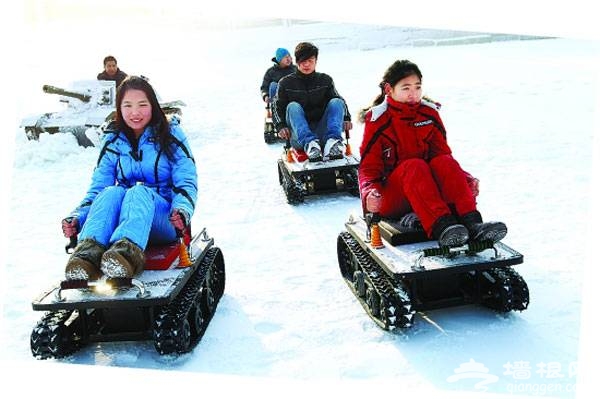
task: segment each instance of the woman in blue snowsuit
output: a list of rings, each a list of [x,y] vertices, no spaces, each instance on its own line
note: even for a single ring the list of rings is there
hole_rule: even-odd
[[[145,261],[143,252],[149,243],[156,244],[172,242],[177,239],[177,232],[185,229],[193,214],[197,196],[197,174],[195,162],[186,138],[176,119],[169,122],[159,104],[154,90],[145,79],[131,75],[122,84],[117,94],[117,131],[105,135],[97,164],[92,176],[92,181],[84,200],[62,223],[63,231],[66,237],[78,236],[78,243],[67,264],[65,273],[67,279],[98,280],[103,274],[109,277],[130,277],[143,271]]]

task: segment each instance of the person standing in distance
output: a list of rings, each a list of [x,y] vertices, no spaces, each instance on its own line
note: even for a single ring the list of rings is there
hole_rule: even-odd
[[[118,68],[116,59],[113,55],[108,55],[103,59],[104,70],[97,75],[97,80],[111,80],[115,82],[117,89],[121,83],[128,75],[124,72]]]

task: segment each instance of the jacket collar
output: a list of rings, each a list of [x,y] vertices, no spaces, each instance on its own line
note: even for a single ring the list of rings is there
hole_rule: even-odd
[[[391,113],[392,112],[403,118],[413,118],[416,116],[416,112],[420,104],[411,104],[401,103],[394,100],[389,96],[386,95],[385,99],[382,103],[371,108],[371,122],[375,121],[389,109]]]
[[[300,78],[305,79],[310,79],[317,75],[317,71],[316,70],[310,73],[311,74],[305,74],[303,73],[298,69],[297,68],[295,72]]]
[[[126,140],[133,146],[138,145],[143,142],[145,142],[149,140],[153,137],[155,136],[155,130],[153,126],[149,125],[148,125],[137,139],[133,137],[130,138],[124,131],[121,131],[120,134],[121,137]],[[136,142],[132,142],[132,141],[132,140]]]
[[[390,110],[399,113],[403,117],[409,117],[413,118],[416,116],[416,112],[421,103],[413,104],[403,103],[396,101],[392,98],[390,96],[386,96],[386,102],[389,104]]]
[[[371,110],[371,122],[375,121],[387,110],[388,106],[387,101],[384,101],[380,104],[372,107]]]

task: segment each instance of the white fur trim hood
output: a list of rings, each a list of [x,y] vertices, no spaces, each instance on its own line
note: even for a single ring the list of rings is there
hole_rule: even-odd
[[[370,109],[371,112],[371,116],[370,120],[371,122],[375,121],[387,110],[388,106],[387,100],[387,96],[381,104],[374,106]],[[428,106],[438,111],[441,109],[441,105],[432,101],[428,99],[422,98],[421,100],[421,104]]]

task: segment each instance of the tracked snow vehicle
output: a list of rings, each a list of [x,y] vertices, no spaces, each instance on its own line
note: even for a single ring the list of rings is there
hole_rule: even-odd
[[[71,133],[75,136],[79,145],[85,147],[97,145],[100,141],[100,137],[103,133],[103,127],[114,120],[116,111],[116,89],[114,81],[92,80],[73,81],[71,88],[67,89],[49,85],[44,85],[42,90],[46,93],[59,95],[61,103],[66,103],[66,108],[61,110],[42,114],[26,116],[20,124],[29,140],[38,140],[41,134]],[[181,101],[160,102],[161,107],[167,116],[175,114],[181,115],[181,107],[186,105]]]
[[[264,129],[264,139],[265,143],[270,144],[278,142],[283,141],[278,135],[278,133],[275,129],[274,124],[272,120],[272,115],[269,103],[265,108]]]
[[[436,242],[428,239],[423,229],[393,220],[378,220],[377,215],[367,214],[366,217],[351,216],[346,225],[346,230],[339,234],[337,242],[338,261],[341,273],[345,281],[367,313],[384,330],[404,329],[413,326],[414,312],[468,304],[479,304],[503,313],[515,310],[520,311],[525,310],[529,303],[529,291],[526,282],[511,266],[523,263],[523,255],[501,242],[471,242],[459,248],[441,247]]]
[[[214,314],[225,287],[225,268],[223,254],[204,230],[192,238],[187,233],[180,243],[145,249],[146,261],[145,270],[134,278],[101,279],[97,281],[77,280],[63,281],[42,294],[32,302],[33,310],[46,312],[33,329],[30,340],[32,355],[38,359],[59,358],[72,354],[88,343],[95,342],[152,340],[159,354],[177,354],[191,351],[200,340]]]
[[[304,151],[293,148],[288,140],[284,146],[284,150],[278,161],[278,170],[279,182],[286,196],[287,202],[294,205],[304,202],[305,196],[339,192],[347,192],[354,196],[359,196],[358,175],[359,158],[351,153],[350,146],[347,140],[345,155],[340,159],[329,159],[325,158],[321,161],[311,163]],[[348,132],[346,132],[346,141],[349,137]]]

